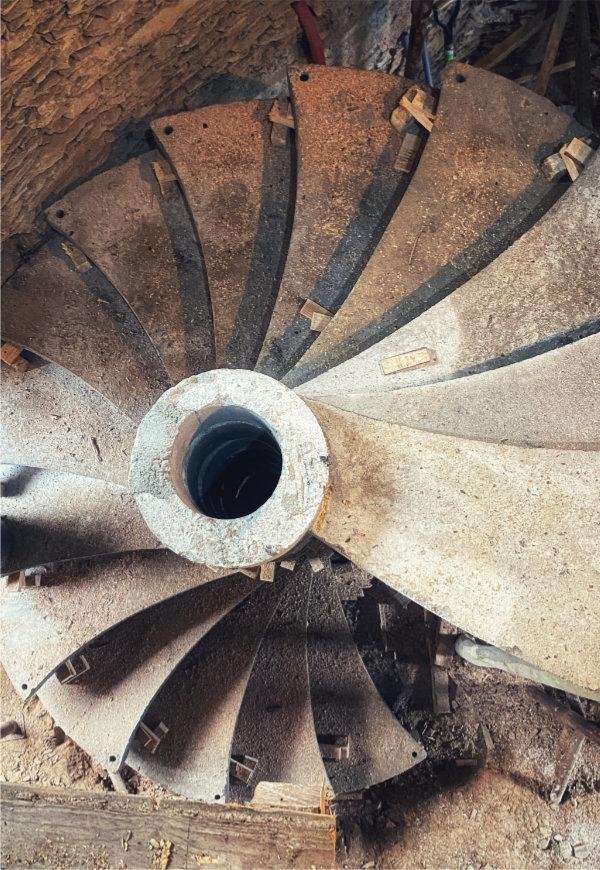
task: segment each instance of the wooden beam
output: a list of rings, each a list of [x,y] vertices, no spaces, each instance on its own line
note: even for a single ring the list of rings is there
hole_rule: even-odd
[[[163,866],[167,854],[169,869],[206,867],[247,868],[304,867],[333,868],[335,863],[336,820],[330,815],[254,808],[235,805],[212,805],[186,800],[158,799],[110,793],[106,794],[64,789],[37,788],[11,784],[2,784],[2,867],[35,866],[73,867],[96,866],[149,868]]]
[[[558,10],[555,16],[546,48],[545,55],[533,88],[535,92],[541,95],[545,95],[558,51],[571,7],[571,0],[560,0]]]
[[[496,66],[512,53],[545,27],[550,25],[554,17],[554,15],[546,19],[542,17],[533,19],[512,33],[494,47],[485,55],[474,63],[474,66],[490,70]]]
[[[576,104],[575,119],[583,125],[591,129],[593,124],[592,115],[591,32],[590,24],[589,7],[588,3],[581,2],[576,5],[576,55],[575,78]]]

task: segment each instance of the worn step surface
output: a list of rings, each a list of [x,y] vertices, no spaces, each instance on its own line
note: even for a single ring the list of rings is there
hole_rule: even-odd
[[[599,503],[592,482],[600,477],[600,453],[593,451],[564,451],[483,443],[418,431],[327,408],[311,402],[330,444],[331,495],[312,528],[317,536],[370,573],[457,627],[574,683],[597,690],[600,685],[600,669],[597,652],[600,635],[600,597],[593,591],[600,581]]]
[[[600,330],[600,251],[598,245],[600,234],[600,157],[596,154],[579,178],[541,220],[487,267],[439,303],[405,326],[360,354],[299,387],[301,395],[314,396],[353,391],[384,391],[467,375],[519,361]],[[381,365],[383,360],[417,351],[427,351],[427,364],[400,368],[396,373],[384,374]]]
[[[218,621],[257,587],[257,583],[240,576],[221,579],[214,579],[206,588],[194,589],[134,616],[86,647],[83,652],[90,667],[89,671],[75,682],[65,684],[56,679],[47,680],[38,693],[43,704],[52,711],[55,722],[74,740],[108,771],[116,772],[120,768],[137,728],[153,698],[181,661]],[[200,579],[207,571],[182,565],[183,573]],[[153,564],[147,561],[146,566],[151,573]],[[159,565],[159,574],[164,578],[163,566]]]
[[[374,419],[453,436],[525,446],[571,449],[599,449],[600,442],[600,333],[511,365],[473,375],[416,387],[383,392],[340,393],[319,397],[319,402]]]
[[[122,485],[127,485],[130,453],[136,429],[130,418],[78,378],[59,366],[48,364],[22,372],[2,363],[3,414],[0,429],[0,454],[7,463],[103,479]]]
[[[547,181],[539,170],[542,160],[569,138],[570,119],[548,101],[498,75],[463,64],[451,63],[445,71],[434,125],[408,190],[398,206],[381,241],[341,309],[305,355],[289,383],[296,384],[346,360],[393,332],[474,275],[526,228],[558,195],[559,187]]]
[[[52,362],[59,364],[79,377],[135,419],[139,419],[169,385],[166,372],[151,342],[127,304],[96,268],[79,273],[61,246],[60,237],[56,236],[44,247],[37,252],[4,284],[2,292],[2,336]]]
[[[288,235],[288,211],[290,207],[290,145],[271,144],[271,125],[267,117],[271,103],[257,101],[212,106],[160,119],[152,123],[153,132],[172,165],[182,186],[200,242],[207,275],[213,316],[216,366],[252,367],[263,339],[283,268]]]
[[[94,562],[82,560],[59,568],[49,576],[47,585],[17,589],[14,583],[2,587],[1,625],[2,660],[15,687],[26,697],[34,693],[61,663],[113,627],[146,609],[186,591],[219,578],[222,574],[206,567],[191,564],[167,551],[148,553],[130,553],[98,559]]]
[[[134,743],[127,757],[127,764],[139,772],[185,796],[195,795],[198,799],[210,802],[226,802],[229,790],[229,772],[233,737],[239,712],[258,648],[277,604],[281,589],[279,584],[264,583],[254,594],[220,622],[201,642],[159,694],[150,708],[148,715],[157,721],[162,721],[170,728],[169,739],[162,742],[153,756]]]
[[[51,563],[140,549],[153,549],[160,546],[143,520],[131,493],[123,487],[103,480],[20,466],[0,465],[0,480],[2,484],[2,515],[8,523],[13,539],[2,568],[7,573]]]
[[[363,70],[307,65],[289,70],[289,87],[295,123],[297,174],[294,221],[283,277],[257,368],[274,377],[282,377],[318,335],[310,329],[310,322],[298,312],[308,297],[332,313],[338,310],[379,239],[389,216],[406,188],[409,177],[395,168],[395,161],[403,138],[390,124],[390,115],[411,83],[403,78]]]
[[[159,183],[156,173],[171,173],[157,151],[151,151],[116,168],[97,175],[56,202],[46,213],[49,223],[64,236],[69,244],[74,244],[102,271],[131,307],[156,348],[172,381],[176,382],[213,366],[214,358],[211,310],[200,252],[190,220],[176,181]]]

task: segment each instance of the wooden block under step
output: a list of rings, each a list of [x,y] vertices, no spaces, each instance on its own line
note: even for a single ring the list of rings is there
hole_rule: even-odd
[[[265,563],[260,566],[260,580],[263,582],[273,582],[275,575],[275,563],[269,562],[270,563]]]
[[[544,175],[548,180],[555,181],[563,177],[567,172],[567,168],[561,154],[557,152],[557,153],[551,155],[544,160],[541,168]]]
[[[420,348],[386,358],[380,360],[380,366],[384,375],[393,374],[402,371],[407,371],[422,367],[431,364],[437,360],[436,356],[434,352],[428,348]]]
[[[332,319],[332,315],[318,312],[314,312],[311,317],[310,327],[312,331],[321,332],[329,323]]]
[[[20,371],[26,371],[29,367],[29,363],[21,355],[23,348],[8,342],[3,342],[0,349],[0,359],[6,364]]]
[[[563,160],[572,182],[576,180],[582,172],[583,168],[593,153],[593,149],[582,140],[577,138],[574,138],[560,149],[559,153]]]
[[[290,129],[295,129],[295,124],[292,112],[288,108],[287,112],[283,112],[277,101],[275,101],[272,106],[269,112],[268,117],[272,124],[284,126]]]
[[[70,259],[78,272],[84,273],[92,269],[92,265],[85,255],[76,247],[66,242],[62,242],[61,247]]]
[[[411,173],[417,156],[424,138],[416,133],[407,132],[404,136],[403,141],[397,156],[394,167],[396,170],[407,174]]]
[[[320,314],[331,319],[332,313],[322,306],[310,299],[307,299],[301,308],[299,314],[312,321],[313,315]]]
[[[174,191],[177,180],[170,167],[166,164],[159,161],[153,161],[152,166],[153,170],[163,196],[170,196]]]

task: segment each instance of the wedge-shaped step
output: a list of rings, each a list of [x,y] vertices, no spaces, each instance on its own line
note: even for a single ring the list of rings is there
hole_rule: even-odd
[[[2,288],[2,336],[71,371],[134,418],[139,418],[168,386],[165,370],[154,348],[127,304],[96,268],[78,273],[56,236],[21,267]]]
[[[598,331],[600,327],[600,248],[600,158],[596,155],[578,180],[537,224],[485,269],[445,299],[399,330],[358,355],[299,388],[303,395],[321,395],[353,391],[384,391],[466,375],[518,361]]]
[[[290,146],[271,144],[271,125],[267,118],[270,103],[250,102],[212,106],[158,120],[152,124],[152,130],[171,163],[182,186],[200,241],[207,274],[213,315],[216,358],[216,366],[252,367],[262,344],[282,272],[288,233],[288,210],[290,206]]]
[[[445,70],[435,122],[414,176],[381,241],[344,305],[300,362],[292,383],[299,383],[351,357],[386,336],[457,287],[487,264],[550,204],[558,188],[546,180],[538,169],[544,157],[569,137],[570,119],[550,102],[495,74],[454,62]]]
[[[233,753],[258,759],[253,781],[288,782],[303,785],[320,785],[327,778],[314,726],[308,676],[306,642],[307,613],[312,575],[309,565],[305,563],[287,581],[276,612],[260,647],[241,711],[233,743]]]
[[[214,359],[211,311],[201,257],[190,218],[174,177],[156,150],[98,175],[74,190],[47,210],[46,215],[51,225],[65,236],[70,247],[73,243],[100,268],[129,304],[156,348],[172,381],[176,382],[211,367]],[[162,181],[165,175],[171,174],[171,181]]]
[[[314,724],[321,743],[328,738],[335,751],[335,739],[341,745],[338,759],[331,751],[324,753],[327,775],[335,793],[362,790],[404,772],[425,758],[425,751],[400,725],[379,694],[366,669],[350,632],[333,578],[324,579],[321,573],[313,581],[308,614],[308,644],[307,653]]]
[[[2,366],[3,413],[0,428],[0,454],[6,463],[47,469],[54,472],[64,472],[107,480],[123,485],[127,484],[130,452],[136,429],[135,424],[119,409],[66,370],[52,364],[47,364],[21,373],[8,366]]]
[[[306,66],[290,70],[289,79],[296,133],[297,180],[294,222],[284,274],[257,369],[276,378],[283,376],[319,334],[311,329],[310,320],[298,313],[307,297],[332,313],[338,310],[370,256],[408,182],[409,176],[394,166],[403,138],[390,123],[390,115],[411,83],[403,78],[367,71],[317,66]]]
[[[571,449],[600,447],[600,333],[511,365],[473,375],[404,390],[398,389],[390,392],[342,393],[320,397],[324,404],[372,418],[424,430],[473,439],[526,446]]]
[[[600,685],[600,668],[597,652],[600,640],[600,535],[600,505],[592,482],[600,479],[600,453],[591,451],[562,451],[482,443],[418,431],[312,405],[330,444],[331,493],[325,509],[312,527],[316,535],[369,572],[418,603],[471,634],[578,685],[597,690]]]
[[[213,802],[225,802],[227,798],[232,741],[238,715],[258,647],[276,606],[282,587],[279,583],[264,583],[254,594],[220,622],[201,642],[159,694],[147,714],[152,721],[168,723],[169,732],[154,754],[133,744],[127,758],[127,764],[157,782],[162,783],[183,796]]]
[[[155,695],[181,661],[218,621],[257,587],[257,583],[239,576],[216,580],[199,589],[193,589],[131,618],[84,649],[84,655],[91,669],[77,682],[65,684],[56,679],[47,680],[38,693],[40,698],[58,725],[99,763],[109,771],[118,772],[139,723]],[[207,571],[182,562],[182,574],[205,576]],[[157,561],[160,576],[164,578],[164,567]],[[149,574],[153,564],[150,560],[146,565]]]
[[[12,541],[3,554],[3,570],[8,573],[50,563],[139,549],[153,549],[159,545],[142,519],[133,497],[125,488],[105,481],[20,466],[0,465],[0,480],[2,484],[2,514],[11,532]]]
[[[189,563],[169,552],[158,551],[153,553],[132,553],[100,559],[93,563],[82,561],[62,567],[50,576],[48,585],[18,590],[12,583],[2,589],[1,626],[2,660],[13,683],[26,697],[36,692],[40,686],[65,660],[74,656],[85,646],[121,622],[154,605],[223,576],[211,569]]]

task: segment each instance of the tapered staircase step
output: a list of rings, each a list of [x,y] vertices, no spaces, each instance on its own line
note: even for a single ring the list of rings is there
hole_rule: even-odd
[[[600,248],[600,158],[596,155],[579,178],[541,220],[487,267],[453,293],[410,323],[355,357],[299,387],[300,394],[314,396],[351,391],[384,391],[472,374],[519,361],[597,332],[600,326]],[[428,351],[424,364],[411,365],[414,351]],[[384,374],[385,361],[399,358],[396,370]]]
[[[257,369],[274,377],[283,376],[319,334],[311,329],[310,320],[299,313],[304,301],[309,298],[332,313],[338,310],[367,261],[407,185],[410,176],[396,168],[396,161],[403,138],[390,123],[390,116],[411,84],[407,79],[363,70],[307,65],[289,70],[289,86],[294,114],[296,142],[297,176],[294,222],[284,274]]]
[[[256,101],[212,106],[160,119],[152,123],[153,133],[173,167],[185,195],[201,246],[207,275],[213,314],[216,366],[252,367],[260,349],[278,288],[287,246],[290,202],[290,142],[280,145],[271,143],[271,124],[267,117],[271,103]]]
[[[80,561],[62,567],[50,576],[47,584],[18,589],[11,584],[2,588],[1,626],[2,660],[15,687],[26,697],[34,693],[62,663],[78,654],[82,648],[125,620],[161,602],[201,585],[212,582],[223,575],[207,567],[191,564],[167,551],[149,553],[131,553],[100,559],[94,562]]]
[[[154,549],[160,546],[142,519],[132,494],[126,488],[101,480],[69,474],[63,474],[25,466],[0,465],[0,480],[2,484],[2,515],[12,533],[12,542],[3,554],[3,570],[8,573],[51,563],[141,549]]]
[[[335,793],[361,791],[406,771],[426,758],[424,750],[399,723],[381,697],[366,669],[348,626],[334,580],[330,577],[324,582],[320,572],[312,585],[308,615],[308,635],[307,654],[314,725],[322,744],[328,739],[332,741],[327,752],[322,746],[328,778]],[[339,745],[339,759],[335,740]]]
[[[169,723],[169,739],[162,741],[154,755],[133,744],[127,758],[128,765],[154,781],[162,783],[182,795],[212,802],[226,802],[229,792],[229,774],[233,737],[239,712],[258,648],[277,604],[282,588],[279,584],[264,583],[258,590],[209,632],[158,695],[148,712],[149,719]]]
[[[278,607],[261,644],[247,689],[233,743],[233,753],[258,759],[252,785],[260,781],[279,782],[291,782],[302,785],[321,785],[327,778],[313,721],[307,663],[307,615],[312,575],[309,565],[304,562],[287,581]]]
[[[535,447],[550,447],[564,449],[599,449],[600,442],[600,334],[596,334],[511,365],[473,375],[416,387],[383,392],[340,393],[319,397],[321,403],[371,418],[427,431],[485,441]]]
[[[140,418],[169,384],[165,370],[148,337],[122,297],[97,269],[78,272],[56,236],[49,244],[34,254],[2,287],[2,336],[52,362],[59,364],[79,377],[135,419]]]
[[[317,536],[387,584],[459,628],[578,685],[598,689],[600,672],[597,654],[600,620],[600,597],[590,592],[600,581],[599,501],[590,482],[600,477],[600,453],[591,450],[565,451],[482,443],[409,429],[312,404],[330,445],[331,495],[312,529]]]
[[[134,423],[114,405],[65,369],[52,364],[46,364],[22,373],[8,366],[2,366],[3,412],[0,430],[0,453],[6,463],[98,478],[122,485],[127,485],[130,454],[136,428]]]
[[[56,202],[46,213],[49,223],[101,270],[129,304],[156,348],[172,381],[177,381],[212,367],[214,358],[211,309],[202,261],[193,227],[176,181],[163,182],[161,173],[171,172],[157,151],[151,151],[118,167],[97,175]]]
[[[550,102],[498,75],[463,64],[453,63],[446,68],[434,124],[414,176],[381,241],[340,311],[324,330],[301,361],[289,383],[297,384],[359,353],[403,325],[470,278],[494,258],[556,198],[561,187],[546,180],[539,170],[544,158],[572,136],[569,131],[571,120]]]
[[[53,711],[53,721],[106,769],[111,772],[119,771],[138,726],[154,697],[182,660],[218,621],[255,589],[257,584],[241,575],[224,579],[216,579],[205,588],[193,589],[132,617],[84,648],[83,652],[90,669],[86,675],[71,683],[61,683],[58,678],[47,680],[38,693],[43,704]],[[184,573],[199,575],[199,569],[189,565],[184,567]],[[146,565],[151,572],[152,562]]]

